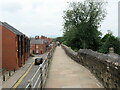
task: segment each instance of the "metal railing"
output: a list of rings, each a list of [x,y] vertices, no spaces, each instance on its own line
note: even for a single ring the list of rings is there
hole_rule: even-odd
[[[43,63],[39,65],[39,67],[34,75],[31,80],[30,80],[25,88],[25,90],[32,88],[41,88],[41,89],[45,87],[45,85],[48,75],[49,68],[51,61],[52,56],[55,49],[55,47],[49,51],[45,58],[45,60],[43,60]]]

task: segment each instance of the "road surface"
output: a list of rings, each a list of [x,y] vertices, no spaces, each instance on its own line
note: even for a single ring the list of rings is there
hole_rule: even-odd
[[[27,74],[24,78],[19,84],[17,87],[18,88],[25,88],[28,84],[38,69],[39,67],[39,65],[33,65]],[[44,59],[45,58],[47,53],[46,53],[42,55],[35,55],[34,59],[32,60],[35,60],[35,58],[40,57],[38,58],[42,57]],[[34,82],[36,82],[35,80]],[[36,76],[36,78],[37,78],[37,77]]]

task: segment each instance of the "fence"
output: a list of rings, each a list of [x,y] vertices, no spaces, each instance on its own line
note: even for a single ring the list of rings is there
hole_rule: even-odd
[[[25,90],[32,88],[41,88],[41,89],[45,87],[45,84],[48,76],[50,64],[52,59],[53,53],[55,49],[55,47],[53,47],[48,53],[45,58],[45,59],[42,64],[40,64],[38,69],[34,75],[25,88]]]

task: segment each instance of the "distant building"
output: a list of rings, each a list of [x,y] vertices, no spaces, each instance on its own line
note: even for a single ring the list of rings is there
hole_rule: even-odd
[[[40,39],[39,36],[34,37],[36,38],[32,38],[30,39],[30,43],[31,47],[29,48],[31,48],[31,52],[34,54],[41,54],[45,53],[46,49],[46,45],[44,40]]]
[[[52,39],[48,38],[44,36],[38,37],[40,36],[35,36],[35,38],[31,38],[30,41],[30,43],[31,53],[36,54],[42,54],[46,52],[46,51],[50,49],[50,44],[52,43]]]
[[[30,42],[29,38],[19,31],[7,23],[5,22],[0,22],[0,28],[1,28],[0,30],[2,30],[2,44],[0,44],[0,47],[2,47],[2,68],[6,69],[7,70],[12,70],[17,69],[23,65],[28,58],[30,54]]]
[[[44,36],[41,36],[40,39],[43,39],[48,45],[52,43],[54,41],[50,38],[48,38]]]

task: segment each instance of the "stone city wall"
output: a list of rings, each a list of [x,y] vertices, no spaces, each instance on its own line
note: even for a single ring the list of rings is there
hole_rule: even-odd
[[[89,49],[81,49],[77,52],[76,52],[64,45],[61,45],[64,50],[65,50],[66,54],[72,58],[74,60],[85,67],[90,70],[103,85],[103,86],[108,89],[117,88],[114,90],[120,90],[120,56],[116,54],[104,54],[93,51]]]

